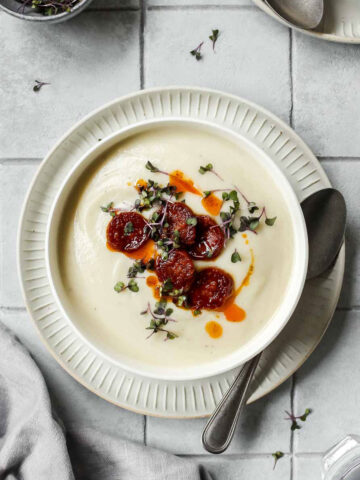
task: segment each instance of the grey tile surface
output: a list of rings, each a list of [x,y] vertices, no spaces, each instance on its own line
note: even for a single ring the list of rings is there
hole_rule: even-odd
[[[0,313],[0,320],[12,330],[31,353],[44,376],[50,392],[54,408],[68,429],[74,429],[78,427],[90,427],[142,443],[144,439],[144,417],[112,405],[86,389],[77,382],[55,361],[42,343],[27,313],[18,312]]]
[[[93,109],[123,94],[139,88],[139,12],[111,11],[111,12],[86,11],[73,20],[57,25],[42,25],[35,29],[32,22],[20,22],[8,15],[1,15],[0,42],[2,46],[0,53],[1,77],[0,90],[0,157],[41,157],[67,129]],[[32,88],[35,79],[52,83],[43,87],[39,93],[33,93]]]
[[[290,103],[289,48],[289,30],[278,23],[269,21],[266,15],[257,10],[236,10],[232,11],[208,9],[210,10],[151,10],[147,12],[145,44],[145,86],[149,87],[169,84],[196,85],[219,89],[246,97],[270,109],[286,121],[289,117]],[[212,28],[217,28],[221,31],[216,46],[216,54],[212,50],[211,43],[208,39]],[[201,41],[205,41],[203,48],[203,57],[199,62],[188,52],[196,47]],[[255,32],[261,32],[260,36]]]
[[[329,329],[321,343],[297,374],[294,410],[296,414],[301,414],[305,408],[312,408],[313,412],[301,429],[294,432],[294,446],[296,452],[324,452],[334,444],[342,437],[349,433],[355,433],[360,431],[360,418],[358,412],[360,400],[360,386],[357,367],[360,362],[359,340],[360,336],[360,310],[337,312]]]
[[[290,461],[289,457],[284,457],[278,461],[275,469],[273,468],[274,464],[274,459],[269,455],[260,457],[255,455],[250,457],[230,458],[220,457],[216,456],[198,459],[199,463],[206,467],[206,468],[212,476],[214,480],[289,480],[291,475],[290,470]]]
[[[113,9],[111,10],[120,9],[135,8],[139,8],[140,4],[140,0],[93,0],[93,1],[89,7],[89,10],[100,9]]]
[[[290,432],[289,423],[284,420],[284,411],[289,408],[290,396],[290,380],[269,395],[248,407],[244,416],[236,432],[232,444],[225,454],[240,453],[271,453],[274,449],[288,452],[290,447]],[[200,454],[205,452],[201,444],[201,435],[207,419],[173,420],[149,417],[147,421],[147,444],[159,448],[175,453],[188,454]]]
[[[24,305],[17,275],[16,254],[16,249],[17,231],[22,205],[28,188],[40,162],[22,160],[24,161],[10,161],[0,164],[0,258],[1,262],[0,267],[0,307],[20,307]]]
[[[318,41],[307,36],[295,32],[293,44],[294,49],[293,56],[294,65],[293,69],[294,77],[294,105],[293,114],[295,129],[311,147],[317,155],[326,156],[360,156],[360,145],[356,140],[360,126],[360,118],[358,114],[360,106],[360,92],[357,86],[357,79],[360,74],[360,50],[356,46],[337,44]]]
[[[255,9],[255,7],[250,0],[222,0],[220,3],[219,0],[147,0],[147,4],[150,6],[161,6],[168,7],[181,6],[185,7],[200,6],[212,6],[216,7],[229,6],[234,6],[239,7],[252,5]]]
[[[344,282],[341,296],[339,304],[342,307],[347,307],[360,306],[360,254],[359,249],[360,227],[360,219],[358,211],[360,203],[359,199],[360,183],[360,159],[343,159],[334,160],[324,160],[321,162],[327,173],[334,187],[339,189],[343,194],[346,200],[348,217],[347,218],[346,245],[346,262]]]
[[[294,457],[294,471],[293,480],[319,480],[321,477],[321,455],[300,455]]]
[[[360,432],[359,414],[360,390],[355,371],[359,362],[360,314],[360,257],[358,250],[360,231],[359,215],[360,149],[358,140],[360,96],[358,85],[360,52],[357,46],[339,45],[317,41],[289,30],[273,21],[254,7],[250,0],[95,0],[90,8],[77,18],[65,24],[38,28],[0,13],[0,242],[0,317],[20,338],[33,354],[47,381],[55,407],[69,429],[89,425],[109,433],[141,442],[179,454],[190,455],[208,468],[215,480],[314,480],[320,478],[320,454],[348,432]],[[206,456],[199,440],[206,420],[168,420],[143,417],[110,405],[83,388],[58,366],[43,346],[23,307],[16,271],[16,232],[22,202],[38,164],[34,157],[41,157],[67,129],[91,110],[116,97],[139,88],[143,65],[145,87],[173,84],[199,85],[223,90],[246,97],[266,107],[286,121],[290,119],[291,107],[294,127],[315,152],[322,157],[322,163],[333,184],[344,193],[348,205],[347,254],[344,288],[340,300],[341,308],[319,347],[296,375],[294,394],[295,414],[310,406],[314,411],[301,430],[294,432],[292,443],[288,422],[282,418],[291,401],[291,380],[265,398],[249,407],[227,454],[217,457]],[[197,62],[188,52],[204,39],[203,60]],[[208,38],[212,28],[219,28],[221,32],[214,55]],[[35,79],[52,82],[37,94],[31,90]],[[272,451],[283,450],[286,454],[273,471]]]

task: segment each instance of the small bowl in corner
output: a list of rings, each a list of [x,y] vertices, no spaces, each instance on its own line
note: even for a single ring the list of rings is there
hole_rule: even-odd
[[[86,8],[93,0],[82,0],[72,8],[70,12],[64,12],[48,16],[44,15],[36,9],[32,8],[31,5],[27,6],[23,9],[22,3],[16,0],[0,0],[0,9],[13,16],[20,19],[28,21],[32,21],[42,23],[59,23],[65,21],[74,17]]]

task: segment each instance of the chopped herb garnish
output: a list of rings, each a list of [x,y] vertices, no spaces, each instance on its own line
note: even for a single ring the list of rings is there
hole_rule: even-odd
[[[235,250],[231,256],[231,261],[232,263],[236,263],[240,261],[241,261],[241,259],[240,255],[236,249]]]
[[[204,191],[203,194],[204,192],[204,196],[205,198],[211,195],[212,193],[212,191]]]
[[[278,451],[272,454],[273,459],[274,457],[274,463],[273,468],[274,470],[279,459],[281,459],[284,455],[284,453],[280,451]]]
[[[186,219],[186,223],[187,225],[196,226],[197,224],[197,218],[195,217],[191,217]]]
[[[42,87],[46,85],[50,85],[50,83],[44,82],[37,80],[35,80],[35,85],[33,87],[33,91],[36,92],[40,91]]]
[[[125,224],[124,231],[125,235],[129,235],[130,233],[134,232],[134,227],[133,223],[129,221]]]
[[[215,44],[218,39],[219,35],[219,30],[217,29],[213,29],[212,31],[212,35],[209,36],[209,38],[212,42],[212,47],[214,51],[215,49]]]
[[[195,57],[198,62],[202,57],[201,49],[204,42],[201,42],[196,48],[190,51],[190,54]]]
[[[201,310],[197,309],[193,311],[194,316],[197,316],[201,314],[203,312]]]
[[[307,408],[303,414],[299,416],[295,416],[293,412],[289,413],[291,412],[285,411],[285,412],[288,416],[288,417],[284,419],[289,420],[292,422],[291,425],[291,430],[293,431],[299,429],[301,429],[301,427],[298,423],[297,420],[302,420],[300,421],[305,422],[309,414],[310,415],[312,412],[312,410],[308,408]]]

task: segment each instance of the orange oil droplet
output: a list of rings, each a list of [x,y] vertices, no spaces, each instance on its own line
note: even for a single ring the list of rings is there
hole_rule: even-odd
[[[245,233],[243,233],[242,236],[244,239],[247,239],[247,234]]]
[[[248,286],[250,282],[250,278],[254,271],[254,254],[252,249],[250,249],[251,258],[251,262],[248,270],[242,282],[230,298],[226,301],[224,305],[216,310],[224,313],[225,317],[228,321],[235,322],[239,322],[243,321],[246,317],[246,312],[240,307],[235,303],[236,298],[240,293],[244,286]]]
[[[223,330],[222,326],[217,322],[215,321],[210,321],[205,325],[205,329],[211,338],[218,338],[222,336]]]
[[[135,187],[137,191],[141,191],[140,190],[141,187],[145,187],[147,186],[147,182],[143,179],[138,179],[136,183]],[[130,184],[131,186],[131,183]]]
[[[123,252],[126,256],[133,259],[142,260],[146,263],[147,262],[152,258],[154,257],[155,253],[155,244],[153,240],[149,239],[147,242],[138,249],[132,252]]]
[[[187,192],[192,193],[198,195],[202,195],[202,192],[194,186],[194,182],[191,178],[186,176],[183,172],[179,170],[175,170],[169,174],[169,184],[176,187],[178,192]]]
[[[206,197],[203,198],[201,202],[205,210],[210,214],[214,216],[218,215],[220,212],[223,202],[223,201],[219,199],[216,195],[212,194],[211,194]]]
[[[240,307],[236,304],[235,303],[231,303],[228,307],[225,308],[223,312],[225,316],[226,319],[231,322],[239,322],[243,321],[246,317],[246,312]]]
[[[127,184],[127,186],[132,186],[132,182],[128,181]]]
[[[151,275],[146,278],[146,283],[153,291],[153,295],[155,299],[159,300],[160,298],[160,285],[158,279],[156,275]]]

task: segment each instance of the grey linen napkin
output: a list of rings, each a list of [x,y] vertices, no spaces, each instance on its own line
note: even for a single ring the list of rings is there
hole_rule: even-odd
[[[28,352],[0,321],[0,480],[143,480],[207,480],[211,477],[194,462],[176,457],[172,455],[107,435],[89,428],[67,433],[66,439],[60,424],[54,417],[47,389],[42,375]]]

